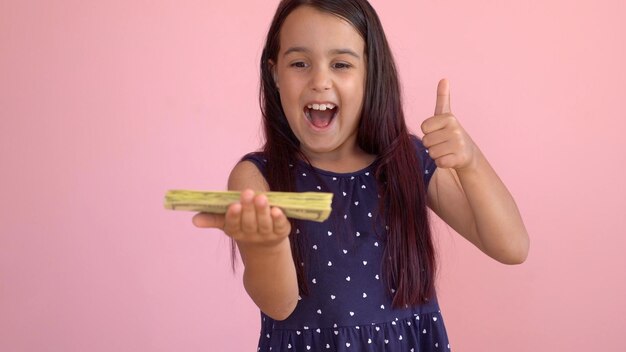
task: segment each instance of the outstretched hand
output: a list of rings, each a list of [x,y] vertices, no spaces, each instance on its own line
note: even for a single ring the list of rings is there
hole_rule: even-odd
[[[429,155],[433,158],[437,166],[441,168],[453,168],[458,170],[474,166],[476,156],[478,149],[470,137],[465,131],[455,116],[452,114],[450,106],[450,91],[448,79],[443,79],[439,81],[437,92],[437,98],[434,116],[423,121],[421,128],[424,134],[422,141],[425,147],[428,148]]]
[[[199,213],[194,216],[192,221],[195,226],[203,228],[215,228],[223,230],[226,234],[235,240],[239,246],[254,246],[263,247],[272,246],[278,244],[288,237],[291,230],[291,224],[281,209],[276,207],[270,207],[269,203],[266,196],[262,194],[255,195],[253,191],[248,189],[241,193],[241,197],[239,202],[230,205],[225,215],[205,213]]]

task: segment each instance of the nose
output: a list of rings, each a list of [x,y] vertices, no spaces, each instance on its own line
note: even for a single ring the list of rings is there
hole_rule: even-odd
[[[320,92],[328,90],[332,87],[332,81],[330,73],[328,70],[322,67],[319,67],[312,72],[311,81],[310,86],[311,84],[311,89],[315,91]]]

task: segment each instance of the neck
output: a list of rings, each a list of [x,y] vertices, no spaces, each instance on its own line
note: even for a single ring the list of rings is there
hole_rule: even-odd
[[[375,160],[376,156],[367,153],[355,144],[353,148],[338,150],[330,152],[318,153],[311,152],[304,150],[303,151],[313,166],[320,169],[338,173],[347,173],[360,170],[370,165]]]

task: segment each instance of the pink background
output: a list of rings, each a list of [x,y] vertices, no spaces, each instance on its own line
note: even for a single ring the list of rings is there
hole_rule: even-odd
[[[167,188],[223,189],[230,169],[242,154],[259,147],[258,62],[263,40],[277,1],[119,1],[59,1],[3,0],[0,5],[0,351],[256,351],[258,312],[241,286],[241,269],[234,276],[229,267],[229,242],[220,232],[193,228],[190,213],[163,211],[162,199]],[[625,161],[623,101],[626,97],[626,3],[622,0],[591,1],[377,1],[372,1],[382,19],[399,65],[410,126],[418,133],[421,121],[433,114],[437,81],[444,76],[451,81],[452,109],[483,150],[515,196],[531,236],[531,253],[525,265],[510,267],[491,260],[441,224],[436,229],[441,257],[439,295],[453,348],[457,351],[622,351],[626,317]]]

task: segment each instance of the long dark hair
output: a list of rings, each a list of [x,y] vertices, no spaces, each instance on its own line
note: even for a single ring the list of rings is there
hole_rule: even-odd
[[[283,0],[279,4],[268,33],[260,64],[261,79],[259,96],[265,136],[263,151],[267,157],[266,176],[271,191],[295,191],[295,174],[289,164],[298,159],[306,159],[299,149],[299,141],[290,129],[281,105],[279,92],[274,83],[270,62],[276,62],[280,47],[280,30],[287,16],[299,6],[306,5],[341,18],[351,23],[364,40],[366,45],[367,72],[363,108],[358,129],[357,144],[366,152],[377,156],[375,173],[381,194],[380,214],[384,214],[388,228],[383,265],[383,275],[390,292],[393,287],[396,291],[392,301],[395,308],[422,303],[433,296],[436,265],[426,206],[426,192],[419,160],[404,119],[400,86],[394,61],[380,21],[375,11],[366,0]],[[295,266],[297,270],[299,288],[304,294],[307,290],[303,270],[300,264],[305,253],[302,240],[294,232],[294,225],[290,238]]]

